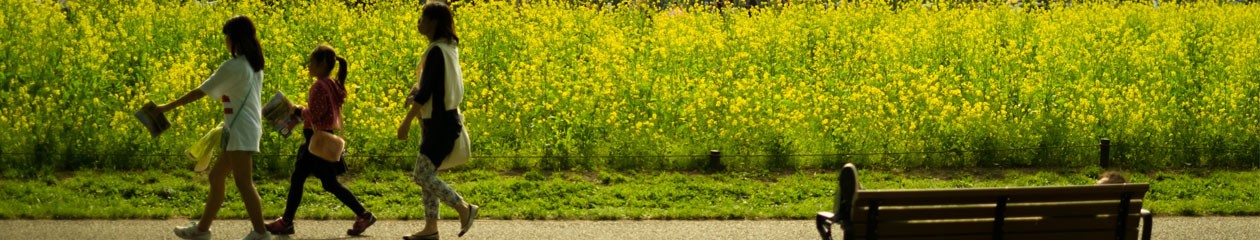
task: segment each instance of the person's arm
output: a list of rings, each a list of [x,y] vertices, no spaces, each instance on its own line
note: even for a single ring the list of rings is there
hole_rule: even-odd
[[[444,91],[444,89],[438,89],[440,81],[445,81],[444,76],[445,65],[442,53],[438,48],[434,47],[429,50],[426,59],[423,60],[422,69],[418,70],[420,80],[419,84],[419,88],[414,95],[410,97],[409,101],[415,103],[410,105],[409,110],[398,130],[398,139],[405,140],[407,136],[412,121],[420,114],[422,105],[427,103],[432,96],[434,91]],[[442,105],[437,108],[442,108]]]
[[[184,95],[178,99],[172,102],[158,106],[158,110],[162,112],[167,112],[181,106],[185,105],[201,98],[205,96],[205,93],[200,89],[194,89]]]
[[[427,54],[427,58],[424,60],[423,69],[418,76],[420,80],[419,87],[413,96],[411,101],[415,104],[422,105],[427,103],[432,98],[436,91],[445,91],[440,88],[442,82],[445,81],[445,66],[443,54],[438,48],[434,47]]]
[[[421,85],[418,80],[411,88],[406,100],[407,104],[412,104],[414,96],[419,92]],[[425,64],[425,59],[421,59],[423,60],[416,67],[415,73],[417,77],[423,76],[423,71]]]
[[[411,104],[408,112],[404,118],[398,130],[397,137],[400,140],[406,140],[410,131],[410,127],[413,121],[419,114],[421,110],[421,106],[418,104]]]
[[[162,105],[158,106],[158,110],[162,112],[167,112],[181,106],[185,105],[208,95],[215,97],[222,95],[224,86],[228,85],[232,82],[231,80],[239,77],[241,69],[227,65],[231,61],[222,63],[200,86],[181,97],[175,101]]]

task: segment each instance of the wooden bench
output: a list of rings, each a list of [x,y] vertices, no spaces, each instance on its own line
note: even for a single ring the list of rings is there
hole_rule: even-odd
[[[823,240],[832,239],[831,226],[834,222],[843,228],[843,239],[1055,239],[1079,240],[1102,239],[1116,240],[1139,239],[1139,219],[1144,222],[1140,238],[1150,240],[1152,215],[1142,207],[1144,194],[1149,190],[1149,184],[1125,184],[1036,187],[898,190],[866,190],[859,187],[856,169],[852,164],[847,164],[840,172],[840,184],[835,201],[835,213],[821,211],[816,218],[816,226]]]

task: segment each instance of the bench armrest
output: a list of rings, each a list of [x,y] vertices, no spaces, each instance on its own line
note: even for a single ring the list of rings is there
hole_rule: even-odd
[[[1153,221],[1153,214],[1149,210],[1145,209],[1140,209],[1140,215],[1143,221],[1142,238],[1144,240],[1150,240],[1152,235],[1153,224],[1152,219]]]
[[[835,215],[830,212],[818,212],[816,216],[816,228],[820,235],[822,240],[831,240],[832,238],[831,225],[833,224],[832,220]]]
[[[861,189],[860,184],[858,181],[856,166],[851,163],[847,163],[840,171],[838,175],[838,184],[833,206],[835,215],[831,220],[838,222],[847,222],[851,219],[854,206],[854,202],[857,198],[857,191]]]

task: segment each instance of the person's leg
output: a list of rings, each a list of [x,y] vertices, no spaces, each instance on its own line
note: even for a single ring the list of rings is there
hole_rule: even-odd
[[[437,226],[439,201],[444,203],[456,209],[462,218],[467,215],[468,204],[463,201],[462,197],[448,185],[436,177],[436,167],[431,163],[427,157],[421,155],[417,161],[415,170],[413,173],[413,180],[423,188],[423,197],[422,201],[425,211],[426,224],[424,229],[418,234],[422,235],[428,233],[437,231]]]
[[[353,211],[358,216],[363,216],[366,212],[365,208],[358,199],[354,196],[352,192],[339,182],[335,175],[325,175],[323,176],[316,176],[321,180],[323,187],[327,192],[331,193],[339,200]]]
[[[435,174],[431,171],[425,171],[426,167],[422,167],[422,165],[432,165],[427,158],[421,155],[417,160],[413,173],[413,181],[418,185],[422,187],[422,204],[425,214],[425,225],[423,229],[412,236],[420,236],[432,234],[437,232],[437,225],[439,201],[435,195],[431,190],[436,187],[431,186],[425,177],[421,175],[430,175]]]
[[[311,172],[309,164],[303,157],[302,151],[306,149],[304,147],[299,149],[299,153],[295,162],[294,170],[291,176],[290,183],[285,210],[282,216],[283,220],[292,221],[295,219],[295,214],[301,202],[304,189],[304,185]]]
[[[336,175],[331,171],[331,166],[325,166],[330,168],[322,174],[315,174],[321,181],[325,191],[331,193],[352,210],[356,216],[354,222],[347,231],[347,235],[358,236],[372,226],[376,221],[375,215],[366,210],[360,201],[354,196],[352,192],[339,182]]]
[[[263,222],[260,197],[255,188],[252,178],[252,158],[253,152],[239,151],[225,151],[221,156],[226,156],[225,160],[232,162],[232,171],[235,183],[241,195],[253,228],[256,233],[267,233]]]
[[[266,229],[273,234],[286,235],[295,233],[293,223],[297,209],[300,205],[303,196],[305,180],[312,173],[309,161],[305,161],[307,150],[307,146],[303,144],[296,152],[294,164],[294,169],[291,175],[289,189],[286,198],[286,202],[285,209],[281,217],[271,222],[266,224]]]
[[[204,232],[209,230],[221,207],[225,196],[225,181],[233,166],[233,162],[225,160],[221,154],[219,159],[215,164],[209,173],[208,180],[210,187],[210,192],[205,204],[203,215],[197,225],[199,230]]]
[[[436,233],[438,228],[439,210],[440,204],[435,193],[432,192],[429,187],[422,187],[422,193],[423,197],[422,202],[425,212],[425,227],[420,232],[422,236],[425,233]]]

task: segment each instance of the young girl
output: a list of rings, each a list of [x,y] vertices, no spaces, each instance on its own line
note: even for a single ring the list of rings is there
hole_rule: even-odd
[[[209,173],[210,194],[205,204],[205,210],[199,222],[193,222],[187,226],[175,228],[174,233],[179,237],[185,239],[211,239],[210,227],[222,205],[225,195],[224,183],[228,174],[233,174],[236,187],[241,194],[253,229],[244,239],[270,239],[271,235],[266,231],[262,218],[261,201],[252,180],[252,155],[259,150],[260,137],[262,132],[261,123],[260,90],[263,79],[264,59],[262,49],[256,34],[255,26],[250,18],[243,16],[237,16],[228,20],[222,29],[227,50],[231,53],[232,59],[226,61],[197,89],[190,92],[173,102],[158,107],[159,111],[166,112],[206,96],[220,100],[223,108],[223,128],[221,144],[223,149],[218,161]]]
[[[335,50],[327,45],[318,45],[309,57],[307,67],[309,76],[315,79],[308,93],[308,107],[297,106],[297,112],[304,120],[303,134],[305,141],[298,149],[294,170],[291,176],[290,186],[284,215],[266,226],[272,234],[287,235],[294,233],[293,219],[302,197],[305,180],[312,175],[320,179],[325,190],[331,193],[356,214],[356,220],[347,234],[354,236],[359,235],[377,221],[374,215],[366,209],[348,189],[338,182],[337,175],[345,172],[344,158],[334,162],[321,158],[309,152],[310,140],[316,130],[330,133],[341,128],[341,110],[348,93],[344,89],[348,65],[345,59],[337,56]],[[329,78],[335,65],[338,69],[337,79]]]
[[[417,160],[413,180],[424,189],[422,202],[425,212],[426,224],[422,230],[403,238],[407,240],[420,239],[439,239],[437,226],[439,199],[459,213],[461,224],[461,230],[457,236],[462,236],[471,228],[479,207],[465,202],[460,195],[436,176],[438,165],[450,154],[463,127],[458,108],[463,96],[462,74],[459,66],[457,45],[458,39],[454,30],[453,15],[449,7],[441,1],[431,1],[424,5],[418,31],[429,39],[430,45],[418,70],[420,81],[418,88],[408,101],[414,101],[398,130],[398,138],[403,141],[407,138],[412,120],[419,114],[422,119],[422,136],[419,156]]]

